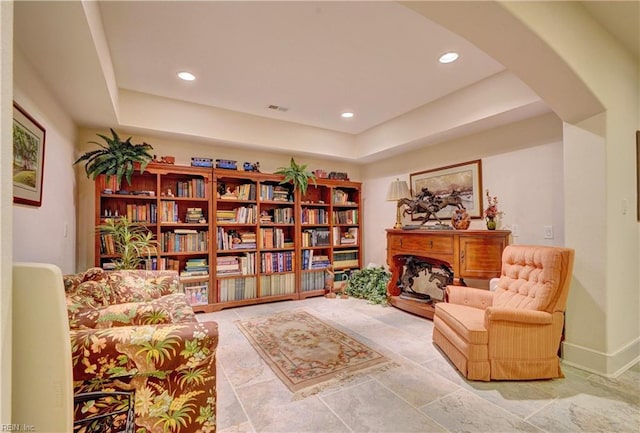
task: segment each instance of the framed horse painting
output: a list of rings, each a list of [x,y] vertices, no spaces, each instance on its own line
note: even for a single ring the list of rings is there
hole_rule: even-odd
[[[482,218],[483,211],[481,159],[414,173],[410,173],[411,193],[414,198],[423,198],[427,196],[433,196],[444,201],[448,198],[455,196],[457,200],[461,200],[462,205],[472,218]],[[450,219],[456,207],[452,206],[447,206],[438,211],[437,217],[441,219]],[[412,214],[412,220],[421,219]]]

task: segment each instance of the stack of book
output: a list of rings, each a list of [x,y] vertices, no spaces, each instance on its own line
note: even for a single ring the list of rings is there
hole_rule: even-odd
[[[219,222],[236,222],[235,217],[236,219],[236,214],[235,210],[229,210],[220,209],[216,210],[216,221]]]
[[[289,196],[289,192],[286,187],[278,185],[274,185],[262,184],[260,187],[260,196],[261,200],[270,201],[288,201]]]
[[[283,186],[274,186],[273,191],[273,196],[272,200],[275,201],[288,201],[289,193],[289,191]]]
[[[202,208],[187,208],[186,216],[185,219],[186,223],[199,223],[201,220],[204,221],[204,216]]]
[[[334,251],[334,267],[339,268],[354,267],[358,267],[359,258],[359,254],[358,250],[345,250],[341,251]]]
[[[216,258],[216,275],[219,276],[240,275],[241,271],[239,257],[235,256],[220,256]]]
[[[256,234],[252,232],[241,232],[240,235],[240,243],[235,242],[231,244],[232,249],[254,249],[257,247]]]
[[[186,261],[184,270],[181,272],[180,276],[182,277],[209,276],[209,268],[206,258],[191,258]]]

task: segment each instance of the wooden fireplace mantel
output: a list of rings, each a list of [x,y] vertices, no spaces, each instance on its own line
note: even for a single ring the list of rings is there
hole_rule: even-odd
[[[459,282],[464,285],[464,278],[483,279],[489,279],[500,275],[502,252],[509,242],[510,230],[437,230],[419,229],[413,230],[387,229],[387,263],[390,268],[392,276],[387,287],[390,303],[398,308],[429,318],[433,317],[434,309],[433,305],[400,298],[400,290],[396,284],[401,275],[402,269],[393,258],[398,255],[412,255],[440,260],[449,264]]]

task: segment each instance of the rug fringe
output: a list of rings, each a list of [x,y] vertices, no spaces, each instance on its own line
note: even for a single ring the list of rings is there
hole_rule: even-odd
[[[372,366],[365,369],[350,373],[339,375],[329,381],[314,385],[297,391],[293,393],[291,401],[297,401],[317,394],[327,390],[340,387],[355,381],[355,380],[364,376],[383,372],[401,366],[396,362],[391,360],[381,364]]]

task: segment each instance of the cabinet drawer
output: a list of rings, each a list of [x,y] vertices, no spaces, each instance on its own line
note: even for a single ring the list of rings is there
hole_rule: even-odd
[[[390,239],[391,248],[395,250],[400,249],[404,252],[410,252],[423,253],[427,252],[434,253],[446,253],[451,254],[453,251],[453,237],[449,236],[442,236],[434,235],[432,236],[395,236]]]

